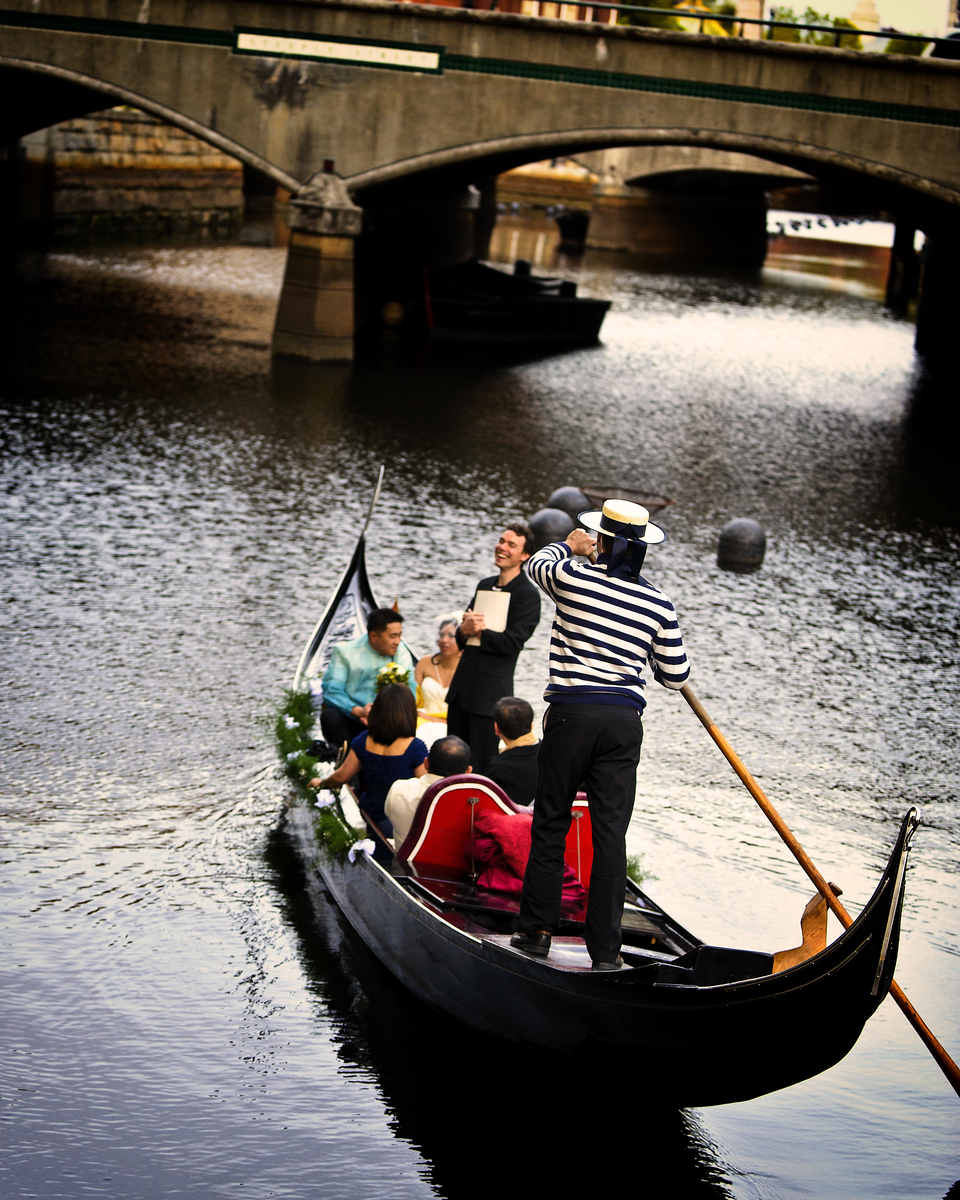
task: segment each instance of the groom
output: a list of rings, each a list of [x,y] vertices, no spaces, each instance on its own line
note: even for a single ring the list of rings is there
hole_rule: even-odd
[[[540,619],[540,594],[521,568],[534,550],[534,535],[526,524],[517,523],[505,528],[494,550],[494,561],[499,573],[480,581],[457,633],[457,641],[463,652],[447,694],[447,732],[464,740],[470,746],[471,760],[475,770],[482,771],[496,753],[498,741],[494,728],[494,706],[499,699],[514,693],[513,674],[520,650],[532,634]],[[509,594],[509,606],[504,632],[488,629],[483,615],[472,611],[479,591],[503,591]],[[479,636],[479,645],[467,645],[467,638]]]

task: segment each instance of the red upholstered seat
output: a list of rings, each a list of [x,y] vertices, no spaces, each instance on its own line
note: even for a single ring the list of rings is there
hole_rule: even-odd
[[[477,774],[449,776],[431,785],[420,800],[410,831],[396,854],[420,871],[430,866],[465,872],[470,869],[468,849],[471,838],[471,810],[491,809],[506,813],[521,811],[493,781]],[[593,856],[590,816],[585,794],[580,793],[575,803],[570,831],[567,836],[565,858],[584,886],[588,888]]]
[[[589,890],[593,859],[592,825],[590,812],[586,794],[579,791],[573,807],[571,825],[566,838],[565,861],[570,865],[585,888]]]

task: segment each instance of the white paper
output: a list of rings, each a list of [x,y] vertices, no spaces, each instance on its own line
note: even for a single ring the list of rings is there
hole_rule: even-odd
[[[503,632],[506,627],[511,593],[503,591],[492,591],[482,590],[477,593],[473,611],[485,617],[487,629],[496,632]],[[480,635],[472,635],[467,638],[467,645],[479,646],[481,642]]]

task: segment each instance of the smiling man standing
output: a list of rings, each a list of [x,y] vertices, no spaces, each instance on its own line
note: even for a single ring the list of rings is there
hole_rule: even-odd
[[[514,694],[513,674],[520,651],[535,629],[540,619],[540,594],[522,569],[533,550],[533,533],[525,524],[518,523],[507,527],[499,538],[493,557],[499,574],[480,581],[458,631],[457,640],[463,653],[447,694],[447,731],[469,743],[474,771],[481,771],[496,753],[498,739],[494,729],[493,707],[500,698]],[[509,596],[506,624],[502,633],[488,628],[485,616],[476,611],[477,594],[484,591],[505,592]],[[480,644],[470,645],[468,639],[476,637]]]

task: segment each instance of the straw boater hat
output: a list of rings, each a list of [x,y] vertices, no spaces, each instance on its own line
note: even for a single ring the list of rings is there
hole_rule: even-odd
[[[605,502],[601,511],[592,511],[584,512],[579,515],[579,522],[587,528],[614,538],[619,536],[631,541],[655,544],[662,542],[666,534],[661,528],[649,521],[649,511],[641,505],[624,500],[612,499]]]

